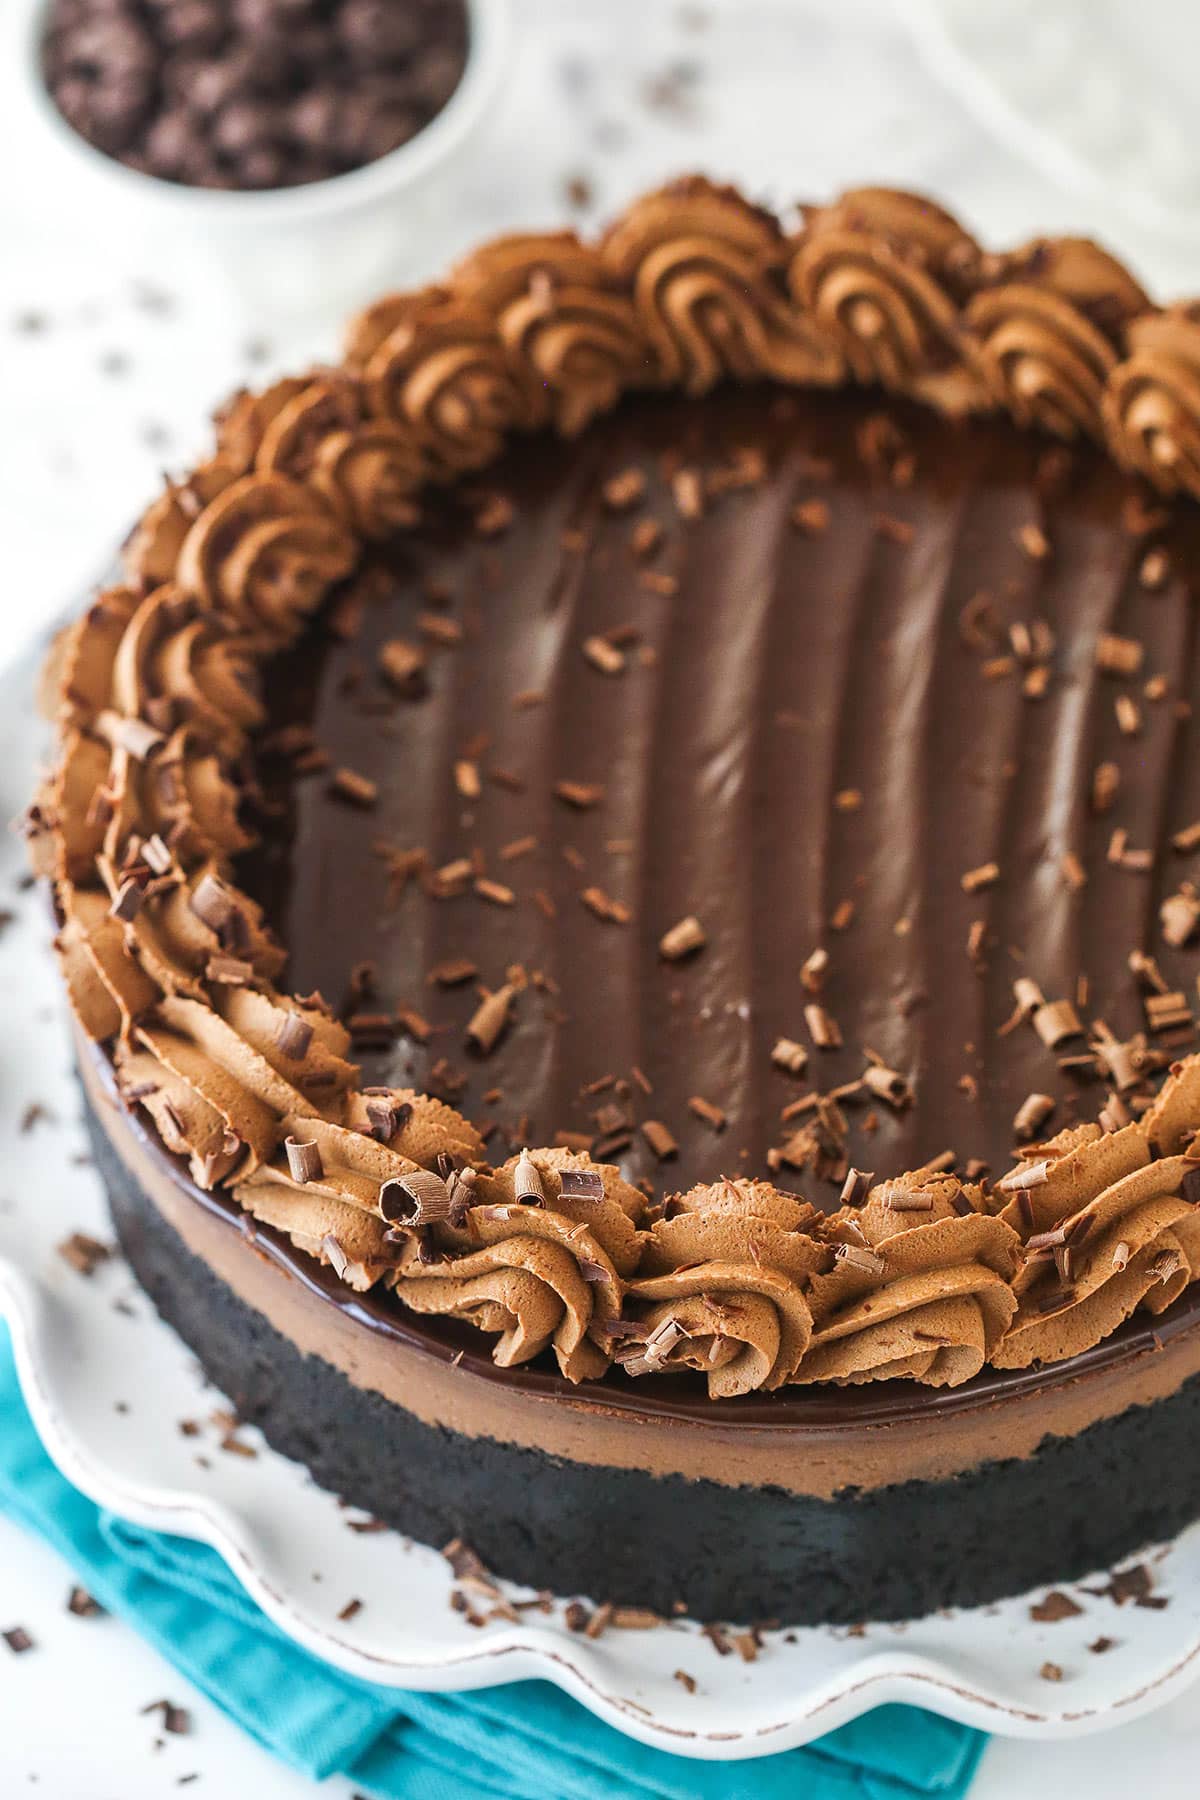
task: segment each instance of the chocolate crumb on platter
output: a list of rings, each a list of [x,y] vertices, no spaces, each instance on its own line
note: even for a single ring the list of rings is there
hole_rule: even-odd
[[[56,1245],[58,1253],[71,1269],[88,1278],[113,1255],[113,1246],[77,1230]]]
[[[167,1699],[163,1698],[148,1703],[140,1709],[141,1716],[145,1716],[155,1713],[160,1715],[163,1730],[172,1735],[187,1735],[191,1729],[191,1717],[188,1710]]]

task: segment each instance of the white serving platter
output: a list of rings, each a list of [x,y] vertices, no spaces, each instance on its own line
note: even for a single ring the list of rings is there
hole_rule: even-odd
[[[390,1533],[355,1533],[351,1514],[248,1430],[236,1434],[258,1452],[252,1458],[222,1450],[221,1396],[206,1384],[190,1353],[160,1320],[119,1257],[85,1277],[68,1266],[56,1247],[75,1230],[111,1239],[100,1182],[86,1161],[84,1135],[44,897],[23,887],[23,849],[15,834],[0,840],[0,908],[15,915],[0,931],[0,1138],[7,1150],[0,1182],[0,1311],[10,1324],[24,1393],[48,1450],[65,1474],[100,1504],[143,1525],[213,1545],[265,1612],[299,1644],[351,1673],[399,1687],[464,1691],[533,1676],[552,1680],[619,1730],[661,1748],[709,1760],[746,1758],[799,1745],[884,1702],[911,1702],[998,1734],[1044,1739],[1092,1732],[1154,1709],[1182,1691],[1200,1673],[1200,1526],[1152,1559],[1163,1610],[1126,1605],[1072,1586],[1083,1612],[1053,1625],[1030,1620],[1030,1599],[853,1633],[823,1627],[767,1635],[756,1661],[718,1655],[696,1625],[680,1620],[648,1631],[610,1630],[594,1641],[567,1630],[562,1605],[474,1628],[449,1606],[453,1577],[440,1554]],[[0,675],[0,806],[13,819],[28,799],[44,735],[33,709],[34,664]],[[338,1615],[356,1597],[365,1603],[349,1621]],[[1100,1637],[1116,1640],[1103,1655],[1086,1648]],[[1039,1673],[1048,1661],[1062,1671],[1061,1681]],[[184,1419],[200,1423],[197,1436],[180,1431]]]

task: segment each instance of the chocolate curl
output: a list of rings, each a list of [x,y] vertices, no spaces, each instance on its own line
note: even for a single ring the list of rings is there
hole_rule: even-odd
[[[516,988],[511,984],[505,984],[494,992],[487,995],[479,1005],[468,1024],[466,1032],[468,1043],[481,1055],[487,1056],[496,1045],[508,1022]]]
[[[545,1190],[538,1170],[527,1148],[520,1153],[514,1173],[514,1190],[516,1201],[522,1204],[541,1206],[545,1205],[546,1199]]]
[[[453,1197],[450,1186],[442,1177],[431,1171],[420,1170],[385,1182],[380,1189],[378,1203],[380,1213],[389,1224],[406,1227],[425,1226],[449,1219],[453,1208]]]
[[[299,1184],[322,1180],[325,1172],[318,1144],[312,1141],[299,1141],[289,1135],[284,1144],[291,1176]]]

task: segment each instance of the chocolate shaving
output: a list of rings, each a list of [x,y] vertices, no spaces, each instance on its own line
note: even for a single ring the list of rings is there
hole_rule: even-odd
[[[870,1064],[864,1071],[861,1079],[863,1084],[871,1094],[883,1100],[896,1109],[902,1109],[911,1103],[912,1091],[907,1078],[898,1072],[880,1065]]]
[[[513,1177],[515,1198],[519,1204],[534,1206],[545,1206],[546,1194],[540,1173],[527,1148],[520,1152]]]
[[[626,511],[639,503],[645,496],[647,483],[645,475],[641,469],[632,466],[606,480],[602,487],[602,497],[607,508],[614,512]]]
[[[560,780],[555,782],[552,791],[556,797],[577,810],[588,810],[600,804],[604,797],[604,788],[601,784],[580,782],[571,780]]]
[[[1164,939],[1171,947],[1179,948],[1191,938],[1200,922],[1200,898],[1191,892],[1181,891],[1166,897],[1159,908],[1160,922]]]
[[[563,1169],[560,1176],[560,1193],[563,1198],[598,1203],[604,1196],[604,1187],[603,1178],[598,1170]]]
[[[378,798],[378,784],[371,779],[347,767],[340,767],[335,772],[330,783],[330,794],[364,809],[374,808]]]
[[[207,872],[196,885],[189,898],[189,909],[223,941],[232,935],[235,920],[241,915],[229,891],[219,879]]]
[[[829,527],[831,516],[830,507],[825,500],[818,498],[811,498],[797,504],[793,507],[789,516],[792,524],[806,535],[815,536],[824,533]]]
[[[883,1256],[865,1246],[844,1243],[836,1245],[834,1253],[836,1260],[873,1277],[881,1276],[885,1273],[887,1265]]]
[[[485,1056],[491,1053],[508,1023],[516,990],[510,982],[486,995],[474,1012],[466,1028],[466,1038],[469,1045],[481,1055]]]
[[[124,923],[129,923],[136,918],[142,907],[144,896],[141,884],[135,879],[131,877],[122,882],[110,906],[110,916]]]
[[[1018,1110],[1013,1121],[1014,1132],[1018,1141],[1029,1141],[1037,1137],[1041,1129],[1054,1111],[1055,1101],[1052,1096],[1039,1093],[1030,1093]]]
[[[1004,1192],[1019,1192],[1045,1184],[1049,1177],[1050,1163],[1046,1159],[1025,1164],[1004,1176],[997,1184],[998,1190]]]
[[[777,1039],[771,1054],[771,1060],[778,1067],[795,1076],[804,1073],[808,1059],[807,1048],[793,1040],[782,1037]]]
[[[1083,1028],[1073,1005],[1067,999],[1039,1005],[1034,1012],[1032,1021],[1039,1038],[1051,1050],[1066,1039],[1083,1035]]]
[[[516,897],[513,890],[506,885],[486,877],[478,877],[474,883],[474,891],[481,898],[492,904],[505,907],[514,906]]]
[[[581,891],[580,898],[584,905],[598,918],[607,923],[628,924],[632,916],[630,909],[623,903],[614,899],[598,886],[590,886]]]
[[[727,1123],[727,1116],[722,1109],[702,1096],[692,1095],[687,1102],[690,1111],[703,1122],[711,1126],[717,1134],[724,1130]]]
[[[851,1167],[848,1172],[840,1194],[840,1205],[845,1206],[860,1206],[866,1203],[874,1178],[874,1173]]]
[[[645,1120],[641,1127],[642,1133],[653,1154],[660,1162],[674,1159],[678,1153],[678,1144],[670,1130],[659,1120]]]
[[[461,758],[454,763],[453,772],[455,786],[460,797],[470,800],[477,800],[481,797],[482,786],[478,763],[468,758]]]
[[[706,942],[706,937],[702,926],[696,917],[689,915],[665,932],[659,942],[660,956],[672,961],[682,960],[703,948]]]
[[[1142,726],[1141,712],[1137,703],[1130,695],[1122,693],[1117,696],[1114,702],[1114,708],[1118,727],[1122,735],[1131,737],[1139,734]]]
[[[816,1048],[824,1050],[834,1050],[842,1047],[842,1035],[836,1020],[824,1007],[816,1003],[810,1003],[804,1007],[805,1021]]]
[[[1112,633],[1102,633],[1097,641],[1095,655],[1097,669],[1105,673],[1123,677],[1133,676],[1140,672],[1144,659],[1144,647],[1139,641]]]
[[[276,1047],[281,1054],[291,1060],[300,1061],[305,1058],[311,1045],[314,1029],[310,1021],[297,1012],[286,1010],[282,1015],[276,1033]]]
[[[407,639],[395,638],[384,643],[378,653],[377,663],[381,676],[398,693],[406,698],[415,698],[425,690],[427,660],[426,653],[420,646]]]
[[[613,676],[621,674],[625,670],[626,660],[623,651],[605,637],[600,635],[594,635],[585,639],[582,646],[583,656],[589,664],[603,674]]]
[[[435,965],[429,972],[428,980],[431,984],[443,987],[452,987],[474,979],[478,972],[476,963],[466,956],[447,960]]]
[[[972,894],[994,885],[1000,876],[999,865],[993,861],[966,871],[961,878],[961,886],[965,892]]]
[[[380,1214],[388,1224],[414,1228],[449,1219],[452,1209],[450,1188],[440,1175],[428,1170],[415,1170],[384,1182],[380,1189],[377,1203]]]
[[[283,1141],[290,1173],[293,1180],[300,1184],[323,1179],[325,1171],[319,1147],[315,1141],[301,1141],[289,1136]]]

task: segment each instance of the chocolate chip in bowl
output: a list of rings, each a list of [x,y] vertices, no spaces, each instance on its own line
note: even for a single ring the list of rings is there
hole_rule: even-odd
[[[461,82],[468,56],[469,24],[465,0],[49,0],[41,45],[41,73],[51,99],[66,122],[92,146],[133,170],[188,187],[248,191],[307,185],[360,169],[408,143],[443,109]]]
[[[327,329],[379,288],[412,282],[487,156],[484,140],[511,63],[511,0],[0,0],[0,104],[43,197],[48,226],[66,241],[92,244],[132,282],[169,263],[177,285],[233,307],[252,322],[303,319],[305,331]]]

